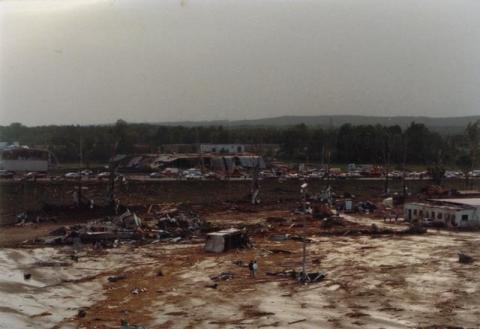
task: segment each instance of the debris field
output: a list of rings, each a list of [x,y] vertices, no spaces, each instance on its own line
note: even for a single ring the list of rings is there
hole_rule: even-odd
[[[298,204],[290,203],[252,205],[247,203],[209,205],[166,203],[120,210],[117,214],[65,225],[57,223],[46,233],[43,223],[7,228],[15,238],[15,231],[26,230],[30,232],[22,244],[3,235],[1,257],[6,266],[0,285],[0,297],[4,304],[0,310],[4,327],[59,328],[132,328],[136,325],[146,328],[415,328],[438,326],[476,327],[480,322],[480,285],[478,279],[478,233],[441,230],[421,230],[402,222],[388,222],[363,214],[341,214],[320,219],[296,211]],[[306,268],[310,282],[306,284],[300,282],[302,271],[302,248],[306,244]],[[258,264],[258,273],[253,277],[248,264],[254,259]],[[213,249],[206,248],[208,238],[216,238]],[[225,244],[217,251],[218,241]]]

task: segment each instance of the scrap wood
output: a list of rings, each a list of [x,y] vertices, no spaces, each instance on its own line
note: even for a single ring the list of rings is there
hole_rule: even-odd
[[[211,276],[210,279],[214,281],[226,281],[232,279],[234,275],[230,272],[223,272],[220,274],[215,276]]]
[[[272,249],[268,250],[268,251],[275,254],[280,254],[278,253],[285,254],[292,254],[292,252],[287,250],[281,249]]]
[[[473,257],[470,256],[461,252],[459,254],[458,252],[459,259],[459,263],[466,264],[470,264],[474,262],[474,261]]]
[[[293,322],[288,322],[289,325],[298,323],[303,322],[307,321],[305,320],[307,319],[300,319],[302,320],[291,321]]]

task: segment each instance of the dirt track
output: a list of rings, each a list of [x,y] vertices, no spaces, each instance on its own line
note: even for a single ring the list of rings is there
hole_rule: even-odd
[[[275,242],[268,239],[270,233],[259,233],[253,237],[254,248],[219,254],[208,254],[203,251],[203,243],[193,241],[187,244],[151,244],[135,248],[129,246],[98,252],[85,249],[78,262],[62,267],[36,267],[32,264],[35,260],[68,259],[69,248],[4,249],[1,254],[9,274],[3,275],[0,290],[2,320],[6,319],[4,328],[20,324],[37,328],[50,328],[55,324],[60,328],[117,328],[121,319],[150,328],[253,328],[264,327],[323,328],[403,328],[433,325],[455,325],[467,327],[478,327],[480,320],[480,284],[478,278],[479,264],[463,265],[457,262],[457,252],[461,250],[480,260],[479,234],[435,231],[419,236],[387,235],[373,238],[369,236],[322,236],[318,221],[310,221],[309,235],[313,242],[308,245],[309,269],[327,272],[327,277],[323,282],[307,286],[300,285],[291,279],[265,275],[269,271],[278,271],[295,268],[300,269],[301,243],[296,241]],[[268,209],[258,212],[243,212],[237,209],[224,209],[210,213],[207,219],[227,225],[264,223],[270,217],[284,217],[294,223],[300,219],[286,210]],[[245,264],[254,257],[259,261],[260,273],[256,279],[250,278],[247,267],[237,265],[239,260]],[[233,272],[233,280],[219,282],[216,289],[206,287],[213,283],[209,277],[225,271]],[[127,274],[127,279],[112,283],[107,280],[108,275]],[[34,275],[32,281],[24,281],[21,276],[30,269]],[[371,224],[372,219],[357,219],[354,225]],[[85,307],[86,316],[78,319],[77,314],[80,307]],[[292,253],[272,253],[271,249],[281,249]],[[379,226],[396,226],[378,221]],[[283,229],[270,227],[270,232]],[[138,294],[131,293],[136,288],[140,289]]]

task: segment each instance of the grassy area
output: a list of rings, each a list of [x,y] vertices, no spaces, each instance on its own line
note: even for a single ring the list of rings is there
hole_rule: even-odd
[[[51,173],[63,173],[67,171],[73,171],[86,169],[97,170],[104,170],[107,163],[102,163],[98,162],[90,163],[88,165],[85,163],[81,164],[80,162],[70,162],[66,163],[62,163],[58,165],[55,169],[50,170]]]

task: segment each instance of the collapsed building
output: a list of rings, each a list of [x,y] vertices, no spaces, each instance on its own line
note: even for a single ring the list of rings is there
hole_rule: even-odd
[[[148,212],[141,218],[134,212],[127,209],[121,214],[112,217],[108,216],[79,224],[63,226],[58,228],[51,232],[45,237],[37,239],[31,242],[39,244],[62,245],[77,245],[81,243],[89,243],[104,247],[108,247],[117,246],[119,243],[136,241],[144,243],[156,241],[170,241],[177,242],[183,239],[188,239],[202,234],[211,229],[209,224],[185,204],[159,204],[150,206]]]
[[[118,155],[111,159],[111,162],[116,164],[119,170],[128,171],[152,171],[161,170],[167,168],[175,168],[186,169],[195,167],[204,169],[219,173],[232,175],[236,172],[251,168],[264,169],[266,166],[263,157],[253,154],[237,154],[229,155],[192,153],[190,154],[152,154],[130,155]]]
[[[413,221],[418,220],[441,224],[451,227],[458,227],[463,228],[480,226],[480,198],[470,198],[458,199],[430,199],[425,202],[414,202],[405,204],[404,209],[404,216],[407,221]]]

